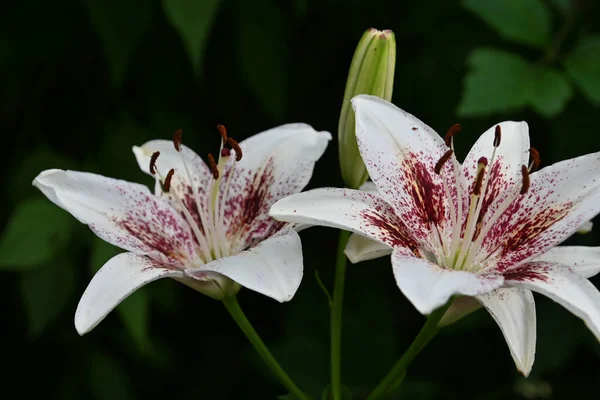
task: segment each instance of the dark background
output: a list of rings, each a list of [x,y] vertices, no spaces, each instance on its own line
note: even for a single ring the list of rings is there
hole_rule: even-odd
[[[202,155],[216,151],[219,139],[214,125],[223,123],[237,140],[285,122],[305,122],[336,135],[347,70],[355,47],[365,28],[392,29],[397,37],[397,59],[393,103],[413,113],[441,133],[458,121],[464,126],[455,142],[461,159],[481,132],[501,120],[526,120],[544,165],[599,150],[600,61],[599,26],[600,11],[596,1],[482,1],[262,0],[62,1],[4,1],[0,7],[0,125],[4,142],[0,161],[3,174],[0,219],[5,227],[0,244],[0,312],[2,319],[2,387],[5,394],[14,391],[22,398],[91,399],[273,399],[286,392],[271,377],[221,304],[169,279],[156,282],[135,293],[93,331],[79,338],[72,323],[77,302],[94,271],[116,252],[30,186],[32,179],[46,168],[76,169],[151,184],[151,180],[138,169],[130,147],[158,137],[168,139],[177,128],[184,129],[184,142]],[[581,321],[556,304],[537,295],[538,327],[537,357],[529,380],[519,376],[500,331],[488,313],[479,311],[443,330],[412,365],[404,385],[404,399],[422,399],[597,398],[600,367],[600,345]],[[302,232],[306,275],[294,300],[284,305],[244,289],[238,296],[251,321],[293,379],[316,397],[329,381],[327,300],[314,278],[316,269],[330,287],[338,232],[318,227]],[[396,288],[388,257],[348,267],[344,323],[344,381],[358,397],[377,383],[411,342],[424,320]],[[335,139],[317,166],[309,187],[341,186]],[[569,244],[599,245],[598,230],[569,239]]]

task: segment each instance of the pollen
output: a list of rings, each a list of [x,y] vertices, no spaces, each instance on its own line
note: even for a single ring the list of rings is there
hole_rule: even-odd
[[[239,145],[233,138],[229,137],[227,141],[227,142],[236,153],[236,161],[238,161],[239,162],[242,158],[242,151]]]
[[[163,187],[165,192],[169,192],[170,191],[171,183],[174,173],[175,172],[174,169],[170,169],[164,181]]]
[[[178,152],[181,151],[182,139],[182,129],[179,129],[175,131],[173,135],[173,141],[174,147]]]
[[[222,138],[224,143],[227,143],[228,139],[227,130],[225,126],[220,124],[216,127]]]
[[[161,153],[157,151],[152,154],[150,161],[149,169],[151,174],[154,175],[156,174],[156,162],[160,154]]]
[[[530,185],[530,182],[529,171],[527,167],[528,166],[522,165],[521,169],[523,178],[522,186],[520,192],[521,195],[526,194],[529,189]]]
[[[538,151],[534,148],[530,148],[530,153],[531,163],[529,168],[530,172],[532,172],[538,169],[540,165],[540,156]]]
[[[452,141],[453,136],[457,133],[462,129],[461,125],[457,123],[450,127],[445,136],[444,141],[445,139],[445,144],[449,147],[451,147]]]
[[[219,171],[217,165],[213,156],[211,155],[213,154],[208,154],[207,159],[208,159],[209,167],[213,175],[213,177],[216,181],[219,177]]]
[[[436,164],[434,170],[437,175],[440,175],[443,165],[451,158],[453,154],[453,150],[449,148],[439,160]]]
[[[498,147],[500,145],[501,141],[501,129],[500,125],[496,125],[495,130],[494,140],[493,145],[494,147]]]

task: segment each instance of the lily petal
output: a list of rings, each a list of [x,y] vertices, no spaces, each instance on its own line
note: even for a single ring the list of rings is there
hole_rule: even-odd
[[[392,247],[386,244],[371,239],[355,233],[353,233],[350,237],[346,245],[344,252],[350,261],[355,264],[356,263],[381,257],[392,254]]]
[[[505,279],[499,275],[481,275],[463,271],[442,268],[426,260],[408,255],[405,249],[395,248],[392,257],[393,272],[398,286],[402,292],[421,314],[428,314],[447,303],[452,295],[459,294],[473,296],[490,292],[500,287]]]
[[[423,240],[429,236],[432,222],[442,233],[443,237],[449,237],[451,232],[450,211],[449,204],[458,204],[448,199],[441,176],[435,173],[435,166],[448,149],[441,137],[430,128],[414,116],[379,98],[372,96],[361,95],[351,99],[356,115],[356,135],[359,148],[370,176],[381,194],[394,208],[403,221],[414,231],[413,235]],[[456,188],[456,183],[453,162],[445,162],[441,172],[447,180],[449,188]],[[451,195],[456,195],[454,190]]]
[[[549,166],[531,175],[529,191],[514,202],[495,224],[486,237],[486,241],[489,253],[493,252],[495,247],[502,247],[501,260],[498,266],[499,270],[530,260],[552,248],[576,232],[580,226],[594,217],[600,210],[600,179],[590,178],[600,176],[600,153],[593,153]]]
[[[288,229],[288,231],[269,238],[257,245],[243,252],[211,262],[196,269],[189,269],[185,271],[186,276],[198,279],[204,279],[205,272],[214,272],[224,275],[243,286],[247,288],[282,302],[291,300],[300,285],[303,273],[303,261],[301,243],[299,236],[293,229]]]
[[[565,265],[570,267],[577,273],[586,278],[590,278],[596,275],[600,272],[600,247],[576,246],[559,246],[552,249],[535,259],[534,261],[553,262]]]
[[[89,173],[58,170],[45,170],[37,176],[33,183],[39,189],[53,202],[70,213],[81,222],[88,225],[94,233],[104,240],[123,249],[151,257],[161,263],[173,265],[180,267],[197,260],[195,239],[190,230],[189,226],[167,201],[153,196],[146,186]]]
[[[228,235],[239,237],[239,248],[246,248],[252,241],[267,238],[284,226],[271,219],[268,214],[270,206],[281,198],[301,191],[309,181],[316,161],[322,156],[332,135],[328,132],[319,132],[305,124],[287,124],[257,134],[239,143],[244,157],[225,174],[232,174],[226,202],[225,219]]]
[[[487,130],[475,143],[465,159],[462,168],[462,174],[464,178],[468,193],[472,193],[476,180],[478,160],[482,157],[486,158],[490,164],[491,170],[489,174],[486,192],[481,208],[481,215],[491,216],[508,196],[514,196],[515,192],[521,190],[522,180],[522,165],[529,165],[529,153],[530,145],[528,127],[527,122],[519,122],[507,121],[498,124]],[[496,127],[500,127],[501,139],[498,147],[494,147]],[[464,209],[463,216],[467,216],[468,200],[463,203]],[[484,223],[486,218],[482,218],[479,224]]]
[[[441,327],[447,326],[459,320],[477,310],[482,308],[482,304],[473,297],[465,296],[460,296],[453,300],[452,304],[450,306],[438,324]]]
[[[271,207],[270,215],[277,220],[295,223],[325,226],[343,229],[361,234],[392,247],[401,247],[414,249],[418,247],[415,241],[409,236],[405,225],[395,214],[393,208],[384,199],[372,194],[350,189],[325,188],[312,190],[287,197],[280,200]]]
[[[167,277],[183,277],[183,272],[166,267],[149,258],[131,253],[121,253],[109,260],[94,276],[86,289],[79,302],[75,315],[75,326],[78,333],[82,335],[90,331],[98,325],[106,316],[111,311],[126,298],[139,288],[155,280]]]
[[[199,227],[203,225],[199,216],[197,208],[199,203],[206,211],[208,207],[208,189],[213,180],[213,176],[205,162],[192,150],[181,144],[181,152],[177,152],[172,141],[162,140],[152,140],[139,147],[135,145],[132,149],[141,170],[147,174],[152,176],[149,169],[152,153],[161,152],[156,162],[156,168],[161,176],[165,177],[170,169],[176,170],[171,181],[171,187],[169,193],[164,193],[160,182],[156,180],[155,191],[156,196],[163,196],[169,199],[176,195],[186,207]],[[174,203],[175,208],[179,206]]]
[[[583,320],[586,325],[600,341],[600,291],[588,280],[575,272],[567,266],[558,263],[540,262],[531,262],[507,271],[504,276],[506,285],[528,289],[542,294],[552,299]]]
[[[529,375],[535,359],[536,331],[536,318],[535,305],[533,295],[530,290],[521,288],[499,288],[492,292],[476,296],[477,300],[481,302],[492,316],[499,326],[509,347],[512,356],[518,370],[526,377]]]

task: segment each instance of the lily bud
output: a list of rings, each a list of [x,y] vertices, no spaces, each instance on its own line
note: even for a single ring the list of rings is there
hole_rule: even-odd
[[[349,71],[339,122],[338,133],[340,167],[343,179],[346,185],[351,188],[357,189],[367,180],[368,174],[359,152],[355,134],[355,119],[350,100],[355,96],[361,94],[368,94],[380,97],[389,101],[392,95],[396,55],[396,47],[395,36],[391,30],[380,31],[370,27],[363,35],[355,51]]]

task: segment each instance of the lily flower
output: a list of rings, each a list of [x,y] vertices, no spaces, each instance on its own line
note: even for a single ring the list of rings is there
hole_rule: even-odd
[[[528,127],[525,122],[503,122],[487,130],[475,144],[461,166],[454,154],[453,138],[460,126],[452,127],[444,139],[418,119],[388,102],[375,97],[362,95],[353,98],[358,146],[377,192],[332,188],[318,189],[285,198],[274,204],[270,213],[277,220],[341,228],[373,240],[365,242],[356,236],[350,240],[346,253],[357,261],[391,253],[393,273],[399,289],[423,315],[447,303],[454,296],[473,296],[487,309],[501,328],[517,367],[524,375],[528,375],[534,362],[536,333],[533,291],[549,297],[583,320],[600,341],[600,293],[587,278],[600,271],[600,252],[598,248],[555,247],[600,212],[600,152],[557,163],[533,173],[539,164],[539,155],[529,144]]]
[[[176,132],[172,141],[154,140],[132,149],[141,169],[156,178],[155,194],[145,186],[89,173],[54,169],[41,172],[33,182],[52,202],[69,212],[102,239],[127,251],[112,258],[94,276],[80,300],[75,316],[75,327],[81,336],[93,329],[109,312],[134,291],[148,283],[168,276],[215,299],[235,295],[242,286],[282,302],[290,300],[299,286],[303,271],[301,243],[293,225],[272,220],[268,214],[270,206],[281,197],[301,191],[310,179],[315,162],[321,157],[331,137],[328,132],[318,132],[304,124],[288,124],[260,133],[238,143],[228,136],[224,127],[218,126],[222,138],[218,161],[208,155],[208,165],[195,153],[181,143],[181,131]]]

